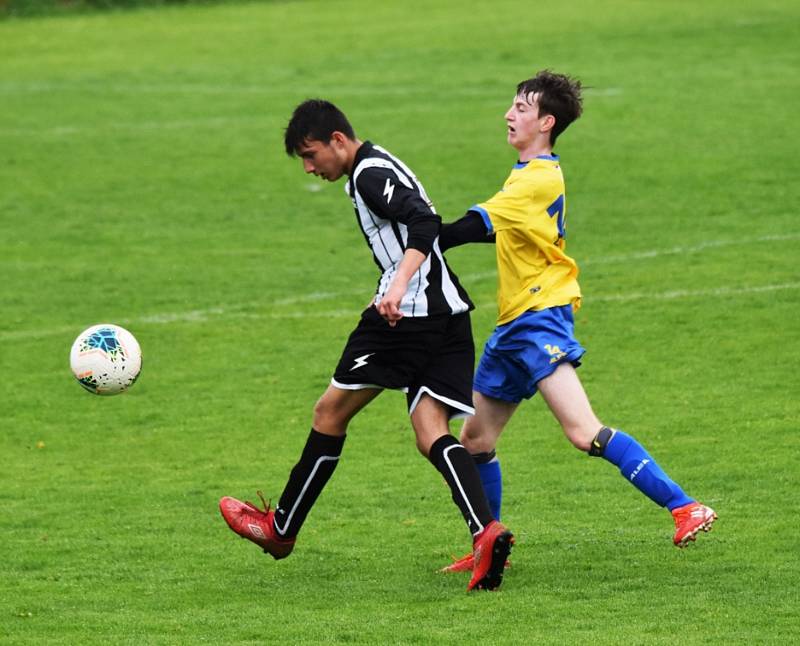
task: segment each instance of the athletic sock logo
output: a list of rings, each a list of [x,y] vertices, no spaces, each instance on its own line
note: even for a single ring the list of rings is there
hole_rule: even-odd
[[[651,461],[645,458],[638,465],[634,471],[630,474],[630,480],[633,481],[639,473],[639,472]]]

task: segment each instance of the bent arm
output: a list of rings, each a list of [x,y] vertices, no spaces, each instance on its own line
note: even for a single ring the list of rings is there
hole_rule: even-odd
[[[378,313],[388,322],[390,326],[394,327],[403,315],[400,309],[401,302],[407,290],[409,281],[425,260],[428,254],[409,246],[404,253],[402,260],[398,266],[390,286],[377,306]]]
[[[451,223],[442,225],[439,234],[439,244],[442,251],[454,247],[473,242],[490,243],[495,243],[495,235],[487,228],[484,217],[477,211],[470,210],[461,218]]]

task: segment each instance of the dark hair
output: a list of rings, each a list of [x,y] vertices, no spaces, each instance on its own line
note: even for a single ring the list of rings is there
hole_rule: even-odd
[[[286,153],[290,156],[294,156],[301,145],[307,140],[315,140],[327,143],[332,139],[333,132],[338,131],[343,133],[350,139],[355,140],[355,135],[353,129],[345,116],[333,103],[320,99],[308,99],[296,107],[286,128],[284,138]]]
[[[535,77],[521,82],[517,87],[517,95],[527,97],[531,93],[539,93],[538,103],[540,116],[544,114],[552,115],[555,119],[555,124],[550,134],[550,141],[551,145],[555,144],[557,137],[574,121],[582,114],[581,82],[565,75],[554,73],[549,70],[541,70]]]

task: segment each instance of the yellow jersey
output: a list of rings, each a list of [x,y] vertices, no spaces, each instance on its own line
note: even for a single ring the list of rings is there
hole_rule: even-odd
[[[510,322],[528,310],[538,310],[571,304],[576,311],[580,305],[581,294],[577,279],[579,271],[576,262],[565,253],[565,222],[566,214],[565,187],[558,155],[541,155],[529,161],[516,164],[499,192],[487,201],[470,208],[481,213],[489,233],[496,233],[496,248],[498,275],[498,326]]]

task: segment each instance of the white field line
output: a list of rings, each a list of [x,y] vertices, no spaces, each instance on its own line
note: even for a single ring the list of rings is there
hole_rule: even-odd
[[[262,127],[267,121],[262,117],[233,116],[231,117],[209,117],[168,121],[117,122],[99,125],[87,124],[57,126],[37,129],[29,128],[0,129],[0,136],[9,137],[63,137],[88,134],[101,134],[115,132],[137,132],[144,133],[148,132],[161,133],[167,131],[206,128],[221,128],[233,125],[242,126],[249,125]]]
[[[239,304],[178,312],[165,312],[114,321],[122,325],[162,325],[174,323],[195,322],[201,323],[222,319],[274,320],[288,320],[308,318],[328,318],[357,317],[361,310],[351,309],[338,309],[302,311],[274,312],[274,308],[336,299],[365,293],[364,306],[368,303],[369,293],[364,288],[332,292],[312,292],[278,299],[261,306],[267,312],[249,312],[244,310],[251,305]],[[800,281],[760,285],[724,286],[694,290],[675,290],[660,292],[632,292],[616,294],[597,294],[585,297],[586,302],[626,302],[642,300],[670,300],[703,297],[731,297],[768,292],[800,289]],[[800,231],[779,235],[769,235],[747,239],[708,241],[692,246],[648,250],[588,260],[580,264],[609,264],[654,258],[666,255],[697,253],[707,249],[763,242],[775,242],[800,239]],[[76,333],[81,324],[38,330],[17,330],[0,332],[0,341],[11,341],[17,339],[38,338]],[[468,274],[463,274],[459,277],[465,284],[496,276],[496,271]],[[493,302],[480,305],[480,309],[496,306]]]
[[[362,310],[350,309],[337,309],[320,311],[286,312],[274,312],[264,313],[226,310],[219,307],[206,310],[198,310],[184,314],[176,313],[143,317],[131,322],[160,324],[164,323],[206,321],[213,317],[280,320],[287,319],[352,317],[359,315]],[[800,281],[776,284],[742,286],[727,286],[694,290],[674,290],[662,292],[636,292],[590,296],[588,302],[621,302],[639,300],[668,300],[709,296],[723,296],[800,289]],[[275,301],[273,305],[302,302],[299,297],[293,300]],[[495,302],[475,306],[480,309],[495,307]],[[315,300],[325,297],[343,296],[342,293],[324,295],[320,293]],[[362,293],[362,289],[348,294]]]
[[[691,246],[679,246],[667,249],[654,249],[613,256],[607,256],[594,259],[588,258],[580,262],[580,266],[592,264],[608,264],[653,258],[668,255],[676,255],[696,253],[709,249],[763,242],[777,242],[800,239],[800,232],[791,232],[793,233],[768,235],[754,238],[731,240],[710,240]]]
[[[736,286],[721,287],[693,290],[676,290],[656,293],[640,292],[625,293],[614,295],[600,295],[591,297],[591,302],[623,302],[639,300],[666,300],[701,297],[735,296],[766,292],[800,289],[800,282],[790,282],[790,283],[744,286]]]
[[[282,96],[287,94],[286,84],[281,83],[281,79],[265,79],[261,84],[149,83],[151,84],[123,83],[108,84],[102,83],[36,81],[14,82],[0,82],[0,95],[77,93],[106,95],[110,93],[127,94],[151,94],[228,95],[232,94]],[[388,95],[407,96],[411,94],[430,95],[431,89],[420,85],[357,85],[349,86],[338,84],[327,89],[317,86],[292,86],[292,92],[297,95],[310,94],[329,94],[333,92],[342,96],[370,96]],[[450,88],[440,87],[437,90],[450,96],[470,96],[489,97],[491,92],[484,86],[462,85]],[[583,94],[599,97],[617,96],[623,93],[623,89],[619,87],[607,88],[584,88]]]
[[[800,240],[800,232],[792,232],[785,234],[774,234],[757,237],[732,240],[712,240],[689,246],[678,246],[666,249],[654,249],[594,258],[589,257],[580,261],[579,266],[617,264],[635,260],[643,260],[672,255],[686,255],[698,253],[711,249],[745,245],[756,243]],[[365,293],[364,288],[329,292],[314,292],[281,298],[272,302],[271,306],[282,306],[336,299],[340,297]],[[468,284],[487,279],[495,278],[497,274],[496,269],[483,272],[459,273],[459,278],[462,283]],[[218,308],[181,313],[182,317],[201,316],[205,313],[214,314]],[[228,313],[233,309],[239,309],[244,306],[228,306]],[[156,316],[174,316],[171,314],[155,315]]]
[[[350,309],[340,309],[312,311],[269,312],[265,313],[236,311],[236,308],[210,308],[185,312],[165,313],[114,321],[124,326],[149,325],[158,325],[189,322],[202,323],[220,319],[275,320],[287,320],[317,318],[356,318],[362,310]],[[639,292],[591,296],[591,302],[627,302],[641,300],[650,300],[654,301],[697,298],[702,297],[736,297],[767,292],[795,290],[800,289],[800,281],[775,284],[740,286],[730,286],[693,290],[676,290],[661,292]],[[81,324],[38,330],[21,330],[0,332],[0,341],[8,341],[74,334],[80,330]],[[493,302],[478,306],[478,310],[496,306]]]
[[[800,232],[792,232],[785,234],[776,234],[757,237],[732,240],[712,240],[689,246],[678,246],[666,249],[655,249],[633,252],[626,254],[613,255],[594,258],[587,258],[580,261],[578,266],[616,264],[636,260],[644,260],[671,255],[688,255],[702,252],[708,249],[745,245],[754,243],[777,242],[800,240]],[[459,278],[466,283],[483,279],[496,277],[496,270],[470,274],[460,274]]]
[[[286,93],[280,84],[266,81],[263,85],[157,84],[117,84],[108,86],[76,83],[34,82],[23,83],[0,82],[0,95],[35,94],[57,94],[67,92],[90,93],[115,93],[140,95],[144,93],[206,95],[244,94],[249,95],[281,95]],[[242,115],[206,116],[190,119],[129,122],[117,122],[101,124],[65,124],[44,128],[0,128],[0,137],[64,137],[122,132],[157,133],[165,131],[224,127],[233,125],[262,127],[270,121],[266,113],[262,118]],[[416,86],[360,86],[346,87],[338,86],[330,90],[341,96],[368,96],[397,95],[401,96],[428,91]],[[497,101],[483,88],[464,86],[446,91],[448,96],[477,96],[485,98],[481,103],[493,104]],[[612,97],[622,94],[622,88],[588,88],[583,92],[598,97]],[[298,92],[298,94],[320,94],[320,88],[309,88],[307,92]],[[414,112],[428,112],[439,108],[428,105]]]

